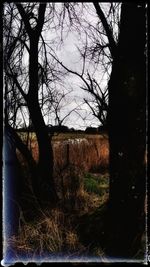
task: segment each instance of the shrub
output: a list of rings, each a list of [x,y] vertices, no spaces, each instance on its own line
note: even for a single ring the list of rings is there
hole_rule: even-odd
[[[89,174],[88,173],[85,177],[84,182],[84,187],[87,192],[92,193],[100,194],[101,196],[101,190],[100,190],[98,181],[97,181]]]
[[[105,192],[108,187],[108,177],[95,177],[91,174],[90,173],[86,173],[84,177],[84,188],[87,192],[92,193],[98,194],[98,195],[102,196]]]

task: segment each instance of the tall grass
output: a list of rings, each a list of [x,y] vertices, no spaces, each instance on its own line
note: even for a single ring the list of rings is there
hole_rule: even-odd
[[[35,255],[39,255],[43,256],[46,254],[56,254],[62,253],[67,251],[67,254],[75,253],[77,255],[86,250],[86,248],[80,243],[77,235],[75,229],[70,225],[69,218],[61,210],[56,209],[51,211],[50,215],[44,214],[35,222],[23,223],[20,228],[17,236],[13,236],[8,239],[7,245],[9,249],[14,250],[16,255],[29,255],[30,258]]]
[[[64,253],[68,256],[73,255],[80,256],[88,253],[88,248],[83,245],[80,241],[80,237],[76,230],[78,226],[78,218],[84,214],[88,214],[94,211],[95,209],[106,201],[107,197],[106,188],[104,191],[99,187],[103,185],[108,186],[106,177],[95,177],[91,175],[93,174],[86,173],[83,180],[85,186],[80,186],[78,182],[82,180],[81,177],[77,179],[75,175],[74,178],[78,180],[76,190],[76,193],[71,196],[75,198],[76,208],[76,213],[73,208],[66,211],[60,208],[56,208],[50,211],[46,210],[47,211],[40,210],[40,215],[36,220],[28,222],[21,220],[18,235],[10,237],[7,241],[7,247],[14,251],[16,255],[24,255],[28,255],[29,258],[33,258],[35,255],[39,255],[43,256],[49,254],[57,255]],[[101,247],[95,250],[94,254],[99,256],[103,256],[103,251],[101,251]],[[70,181],[67,182],[68,175],[66,175],[66,187],[69,191]],[[101,195],[101,189],[104,192]],[[71,169],[71,170],[73,174],[73,169]],[[75,174],[77,174],[74,170]]]

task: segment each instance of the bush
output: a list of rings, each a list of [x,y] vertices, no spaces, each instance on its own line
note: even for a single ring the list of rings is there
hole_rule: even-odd
[[[98,181],[95,180],[90,174],[86,174],[85,176],[84,183],[84,187],[87,192],[92,193],[100,194],[101,196],[101,190],[100,190]]]
[[[84,180],[84,188],[87,192],[92,193],[98,194],[98,195],[102,196],[105,192],[108,187],[108,179],[105,178],[107,177],[95,177],[90,174],[91,173],[86,173],[84,177],[85,177]]]

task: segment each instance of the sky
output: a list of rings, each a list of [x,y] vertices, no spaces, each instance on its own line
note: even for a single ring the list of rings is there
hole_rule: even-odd
[[[90,94],[81,89],[80,87],[83,83],[80,78],[72,74],[66,77],[64,75],[64,80],[66,88],[64,89],[73,91],[67,96],[66,100],[68,103],[61,111],[61,117],[65,116],[69,111],[77,106],[78,113],[76,112],[72,112],[69,117],[68,116],[64,122],[64,124],[69,127],[78,129],[84,129],[90,126],[94,127],[98,127],[100,124],[99,120],[93,115],[90,109],[87,104],[85,104],[83,100],[84,98],[88,99],[92,99]],[[67,28],[63,32],[63,43],[60,47],[60,45],[54,45],[53,48],[58,58],[65,66],[74,71],[81,73],[82,71],[83,62],[78,51],[77,46],[81,46],[83,41],[85,43],[85,34],[82,32],[81,36],[79,35],[77,30],[73,28],[69,31],[66,25],[63,26]],[[87,13],[86,9],[82,14],[83,18],[81,20],[83,26],[88,22],[84,22],[85,18],[90,23],[95,26],[98,20],[92,3],[87,3],[89,8]],[[53,36],[52,33],[49,29],[48,32],[44,32],[45,40],[51,40],[56,38],[56,31]],[[100,65],[95,74],[95,78],[96,77],[98,81],[102,75]],[[108,79],[107,74],[101,82],[102,88],[106,88],[107,83]],[[92,64],[87,62],[87,66],[89,71],[93,68]],[[60,31],[58,31],[58,35],[60,40]],[[87,119],[81,119],[85,117]],[[64,33],[67,32],[67,35]]]
[[[90,39],[85,35],[83,26],[87,28],[88,23],[95,27],[97,26],[98,18],[92,3],[86,3],[86,7],[83,12],[81,9],[82,4],[78,3],[80,7],[76,9],[77,15],[80,20],[81,25],[80,26],[76,23],[69,28],[69,23],[65,14],[63,32],[61,27],[59,27],[59,21],[62,20],[62,15],[58,18],[55,14],[53,19],[46,23],[45,23],[42,34],[46,44],[47,49],[48,61],[52,62],[56,63],[49,53],[50,52],[54,54],[66,67],[81,74],[83,66],[83,61],[77,47],[81,47],[86,40],[90,44]],[[83,81],[78,77],[73,74],[61,75],[61,81],[56,81],[54,93],[58,100],[61,93],[67,94],[60,103],[59,115],[61,120],[68,114],[70,114],[62,123],[70,128],[83,129],[90,126],[97,127],[101,124],[92,114],[90,109],[87,104],[84,103],[84,98],[89,101],[93,99],[90,94],[81,89],[83,85]],[[109,79],[107,74],[103,75],[104,73],[101,64],[99,64],[94,74],[95,78],[101,86],[102,90],[106,89],[108,80]],[[45,123],[51,125],[56,125],[54,107],[43,106],[43,112]],[[24,118],[22,117],[22,113],[18,109],[17,118],[20,125],[24,125],[24,121],[28,126],[29,120],[27,112],[23,112]],[[87,70],[91,73],[93,73],[95,67],[93,62],[85,61],[85,75]],[[23,55],[23,63],[28,69],[29,59],[27,51]],[[55,3],[57,14],[61,13],[63,3]],[[105,12],[108,8],[108,3],[102,3],[102,7]],[[49,10],[47,7],[45,19],[49,18]],[[57,67],[64,73],[65,69],[58,64]],[[39,60],[41,64],[45,61],[40,54]],[[43,91],[47,94],[46,87]],[[24,86],[26,86],[27,81],[25,81]],[[40,89],[39,91],[39,98],[40,96]]]

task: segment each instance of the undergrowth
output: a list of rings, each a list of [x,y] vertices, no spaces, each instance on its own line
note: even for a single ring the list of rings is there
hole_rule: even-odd
[[[7,243],[7,247],[14,251],[18,255],[27,255],[31,258],[36,255],[40,255],[43,256],[47,254],[51,255],[52,254],[56,254],[62,253],[67,251],[67,255],[74,253],[75,255],[79,255],[83,253],[86,249],[79,241],[76,231],[70,224],[69,217],[65,215],[62,211],[56,209],[51,211],[49,215],[43,213],[43,216],[34,222],[27,223],[23,222],[20,227],[18,235],[14,235],[8,239]]]
[[[52,254],[59,255],[64,253],[69,257],[75,256],[80,257],[84,255],[89,255],[89,246],[82,243],[80,237],[80,233],[77,231],[80,218],[85,214],[89,214],[91,213],[104,203],[105,203],[108,198],[108,177],[98,175],[97,177],[93,174],[87,173],[83,175],[83,187],[78,185],[76,191],[74,181],[75,183],[76,171],[73,180],[73,185],[68,179],[70,172],[64,177],[64,182],[63,186],[67,188],[65,195],[65,200],[69,197],[68,202],[71,198],[71,195],[75,198],[74,210],[69,208],[67,212],[60,208],[56,208],[50,211],[41,211],[41,215],[35,220],[27,221],[25,219],[19,222],[20,228],[19,226],[18,234],[10,237],[7,241],[7,249],[13,250],[15,255],[19,258],[19,255],[26,255],[29,259],[35,257],[35,255],[40,255],[41,257],[46,254],[50,255]],[[94,251],[92,255],[104,257],[104,252],[100,247],[96,247]],[[80,184],[82,179],[80,178],[78,182]],[[94,241],[89,240],[89,244]],[[72,168],[71,170],[72,174],[73,172]],[[73,195],[71,194],[74,190]],[[69,195],[68,194],[69,189]]]
[[[99,195],[101,196],[105,194],[107,191],[108,193],[108,175],[103,175],[96,177],[92,174],[90,173],[86,173],[84,179],[84,187],[86,191],[90,193],[94,193]]]

